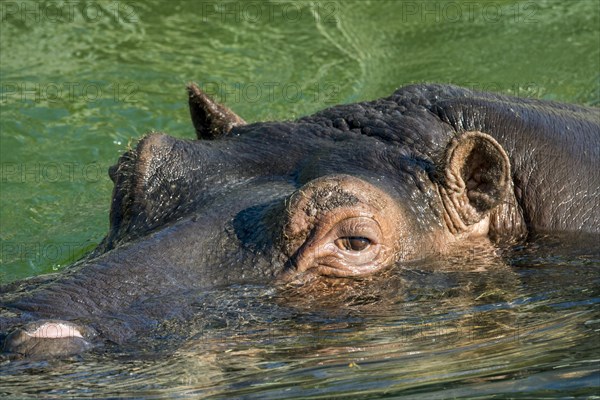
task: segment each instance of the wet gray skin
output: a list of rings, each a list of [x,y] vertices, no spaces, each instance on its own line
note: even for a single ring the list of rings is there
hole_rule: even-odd
[[[392,96],[369,102],[337,106],[295,121],[247,124],[230,110],[207,97],[195,85],[189,85],[189,103],[198,140],[182,140],[158,133],[148,134],[109,171],[114,187],[108,235],[92,254],[59,274],[12,283],[1,288],[0,331],[5,357],[49,357],[75,354],[108,343],[125,343],[170,318],[186,319],[190,311],[181,293],[241,283],[284,285],[290,282],[309,285],[322,279],[347,279],[375,275],[393,266],[435,255],[440,258],[469,243],[488,243],[492,246],[526,238],[530,233],[554,231],[599,232],[598,206],[600,190],[600,118],[598,109],[483,93],[446,85],[414,85],[397,90]],[[179,301],[155,301],[172,297]],[[369,290],[379,290],[375,282]]]

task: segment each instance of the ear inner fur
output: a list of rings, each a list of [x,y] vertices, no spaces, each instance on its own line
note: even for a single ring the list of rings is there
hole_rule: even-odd
[[[512,189],[510,182],[510,162],[506,153],[497,141],[489,135],[478,131],[466,132],[451,142],[446,151],[444,181],[439,187],[440,195],[445,209],[444,218],[449,229],[454,235],[467,231],[468,227],[482,220],[504,200],[508,191]]]

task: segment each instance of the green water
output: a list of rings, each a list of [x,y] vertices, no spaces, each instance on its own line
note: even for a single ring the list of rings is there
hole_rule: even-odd
[[[599,106],[600,102],[600,4],[597,0],[561,1],[426,1],[216,2],[146,1],[31,2],[27,1],[0,1],[0,283],[61,269],[93,248],[106,234],[112,185],[105,170],[135,141],[147,131],[163,131],[179,137],[193,137],[186,104],[185,83],[193,79],[248,121],[297,118],[331,105],[386,96],[403,84],[426,81],[447,83],[522,96]],[[590,395],[598,390],[597,371],[590,367],[598,357],[598,347],[589,348],[588,339],[598,340],[596,296],[598,251],[591,245],[580,263],[563,258],[542,262],[543,269],[531,280],[564,279],[562,268],[580,267],[584,277],[573,283],[573,291],[584,294],[571,302],[571,294],[524,284],[519,304],[500,302],[529,322],[528,310],[549,305],[547,320],[523,324],[533,341],[515,342],[513,333],[503,332],[496,341],[449,342],[440,336],[437,347],[404,337],[396,331],[407,324],[391,317],[411,307],[441,306],[437,302],[413,300],[379,318],[376,314],[355,327],[347,317],[322,321],[308,319],[302,326],[281,324],[273,336],[250,332],[229,347],[216,334],[202,343],[199,352],[191,345],[169,360],[64,364],[44,370],[27,383],[14,374],[8,394],[54,394],[117,396],[119,387],[138,396],[225,393],[283,396],[325,396],[360,391],[377,395],[403,390],[429,398],[446,387],[450,397],[498,391],[518,396],[506,382],[513,380],[538,394],[563,393],[559,382],[566,381],[566,389]],[[286,332],[319,327],[327,340],[301,355],[307,343],[295,341]],[[435,315],[453,320],[455,309],[447,308]],[[527,268],[514,273],[525,281],[530,272]],[[418,323],[427,328],[438,319],[432,317]],[[73,378],[81,389],[64,389]]]
[[[600,6],[596,0],[565,2],[435,2],[395,1],[235,3],[187,1],[169,2],[1,2],[0,51],[1,156],[0,239],[2,243],[0,281],[5,281],[60,269],[97,244],[106,232],[112,184],[105,171],[131,143],[150,130],[164,131],[176,136],[193,137],[185,99],[184,84],[193,79],[249,121],[297,118],[329,105],[383,97],[404,84],[426,81],[449,83],[525,96],[596,105],[600,103]]]

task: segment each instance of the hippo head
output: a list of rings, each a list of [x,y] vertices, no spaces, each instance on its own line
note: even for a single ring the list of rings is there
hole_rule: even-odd
[[[519,237],[524,231],[523,218],[515,200],[509,157],[498,141],[474,125],[469,130],[455,124],[429,101],[443,95],[461,96],[457,88],[416,85],[381,100],[334,107],[295,121],[246,124],[243,119],[205,95],[197,86],[189,85],[189,102],[197,140],[182,140],[158,133],[148,134],[109,171],[114,187],[108,235],[94,253],[49,283],[10,297],[3,305],[13,316],[0,321],[1,330],[21,326],[6,338],[5,350],[16,353],[68,354],[86,349],[99,337],[120,343],[174,311],[154,302],[152,307],[143,305],[155,298],[218,285],[252,282],[310,282],[371,276],[405,262],[448,252],[463,243]]]
[[[215,102],[193,84],[188,87],[190,109],[198,140],[183,140],[160,134],[151,134],[142,139],[135,149],[125,154],[109,173],[115,184],[109,234],[96,253],[101,253],[150,236],[161,236],[156,245],[164,265],[183,265],[201,270],[202,281],[229,282],[267,276],[286,281],[301,276],[353,277],[372,274],[398,263],[448,251],[453,245],[474,239],[515,237],[522,233],[523,222],[514,198],[509,159],[505,151],[492,136],[478,131],[458,131],[410,96],[384,99],[373,102],[335,107],[297,121],[247,124],[226,107]],[[413,93],[415,98],[422,98],[422,92]]]

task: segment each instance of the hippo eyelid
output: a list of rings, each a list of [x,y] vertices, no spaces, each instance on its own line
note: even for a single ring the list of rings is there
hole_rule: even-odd
[[[349,236],[345,237],[341,237],[335,240],[334,242],[339,249],[343,250],[357,252],[365,250],[371,246],[372,242],[369,238],[361,236]]]

